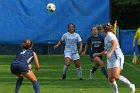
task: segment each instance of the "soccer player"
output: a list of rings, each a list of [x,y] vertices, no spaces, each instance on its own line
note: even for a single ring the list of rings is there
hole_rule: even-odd
[[[19,89],[22,83],[24,77],[28,78],[32,83],[33,85],[33,87],[35,91],[35,93],[40,93],[40,87],[35,75],[31,69],[31,63],[33,59],[36,67],[37,72],[39,68],[40,67],[38,59],[37,54],[32,50],[33,44],[31,40],[25,40],[23,44],[21,45],[22,51],[17,54],[16,57],[11,64],[11,72],[20,78],[17,79],[15,90],[15,93],[19,93]]]
[[[65,42],[64,58],[65,62],[63,71],[62,80],[65,80],[66,78],[66,73],[68,69],[68,68],[70,65],[71,61],[73,61],[77,70],[78,78],[80,80],[82,80],[82,72],[80,64],[80,58],[79,53],[81,53],[82,53],[82,40],[80,36],[80,35],[75,32],[75,25],[72,23],[71,22],[68,26],[68,32],[63,34],[62,38],[61,39],[54,47],[54,49],[58,47],[60,44],[61,46],[61,44],[64,40]],[[79,52],[78,51],[77,43],[79,43]]]
[[[102,52],[93,54],[93,56],[98,56],[102,55],[106,53],[107,55],[107,69],[109,82],[113,89],[114,93],[118,93],[118,87],[116,81],[117,80],[119,80],[126,84],[130,89],[131,93],[135,93],[135,85],[131,83],[128,79],[121,75],[120,76],[121,70],[122,69],[123,69],[124,60],[124,56],[121,50],[117,39],[114,33],[110,31],[112,31],[113,30],[109,27],[112,27],[108,24],[104,24],[102,27],[102,29],[105,35],[104,44],[105,42],[105,50]]]
[[[136,32],[134,36],[132,47],[134,48],[135,47],[135,43],[136,39],[138,39],[138,43],[137,46],[140,54],[140,25]]]
[[[107,73],[102,60],[102,56],[99,56],[93,57],[94,52],[95,53],[99,53],[103,51],[104,51],[104,37],[100,35],[99,34],[97,28],[98,27],[92,27],[91,32],[92,32],[92,36],[89,37],[86,43],[84,51],[82,54],[83,56],[85,54],[89,46],[90,48],[90,54],[91,60],[95,62],[95,64],[91,70],[90,71],[90,79],[94,78],[93,77],[94,72],[100,67],[102,72],[106,77],[107,78],[108,78]]]

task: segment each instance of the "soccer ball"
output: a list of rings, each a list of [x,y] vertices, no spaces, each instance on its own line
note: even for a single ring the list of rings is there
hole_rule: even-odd
[[[57,9],[56,8],[55,4],[51,3],[50,3],[48,4],[47,4],[46,8],[48,12],[53,12]]]

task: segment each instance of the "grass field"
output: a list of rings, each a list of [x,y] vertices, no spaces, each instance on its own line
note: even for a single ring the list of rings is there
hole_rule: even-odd
[[[89,71],[91,68],[93,63],[91,62],[90,61],[89,56],[82,56],[81,59],[81,64],[83,72],[83,79],[85,80],[79,81],[77,78],[76,70],[73,63],[71,65],[68,71],[66,80],[61,80],[61,76],[64,62],[63,61],[63,57],[62,55],[58,56],[52,55],[39,55],[40,64],[41,66],[38,72],[35,72],[36,75],[40,84],[41,92],[42,93],[113,93],[111,88],[108,83],[107,79],[103,76],[102,72],[98,69],[94,76],[94,79],[92,80],[89,79]],[[1,55],[0,58],[0,93],[14,93],[14,90],[17,77],[11,74],[9,69],[11,61],[13,60],[15,56],[5,55],[7,56]],[[123,75],[126,77],[136,85],[136,93],[140,93],[140,63],[136,64],[138,65],[133,65],[131,61],[132,61],[132,56],[125,56],[125,60],[124,69],[122,72],[122,76]],[[20,93],[34,93],[34,91],[31,83],[28,79],[24,79],[23,84],[20,89]],[[117,81],[119,88],[120,93],[130,93],[128,88],[126,85],[119,81]],[[106,61],[104,61],[104,62],[106,66]],[[106,60],[105,58],[102,60]],[[33,70],[34,72],[34,67]]]

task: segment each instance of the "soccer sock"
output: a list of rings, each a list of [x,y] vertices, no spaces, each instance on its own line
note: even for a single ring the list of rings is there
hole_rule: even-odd
[[[68,69],[68,66],[66,65],[64,65],[63,72],[63,76],[65,73],[65,76]]]
[[[130,88],[132,83],[128,80],[128,79],[121,75],[120,74],[119,80],[126,84],[127,84]]]
[[[118,86],[115,80],[113,83],[109,82],[109,84],[110,84],[112,88],[114,93],[118,93]]]
[[[107,79],[108,77],[107,72],[105,68],[106,67],[101,67],[102,74],[103,73],[106,77]]]
[[[79,68],[77,68],[78,79],[82,78],[82,71],[80,66]]]
[[[40,93],[40,87],[38,81],[32,81],[33,87],[35,91],[35,93]]]
[[[23,78],[18,78],[16,84],[15,93],[19,93],[18,92],[23,80]]]
[[[92,70],[92,74],[99,68],[93,67]]]

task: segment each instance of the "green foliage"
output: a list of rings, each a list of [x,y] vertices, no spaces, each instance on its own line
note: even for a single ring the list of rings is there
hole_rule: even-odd
[[[140,3],[140,0],[111,0],[115,3],[117,4],[121,4],[134,3]]]
[[[139,13],[140,7],[140,0],[113,0],[112,2],[111,15],[112,19],[112,23],[114,23],[116,19],[118,22],[118,26],[122,29],[137,29],[140,24],[140,11]]]

